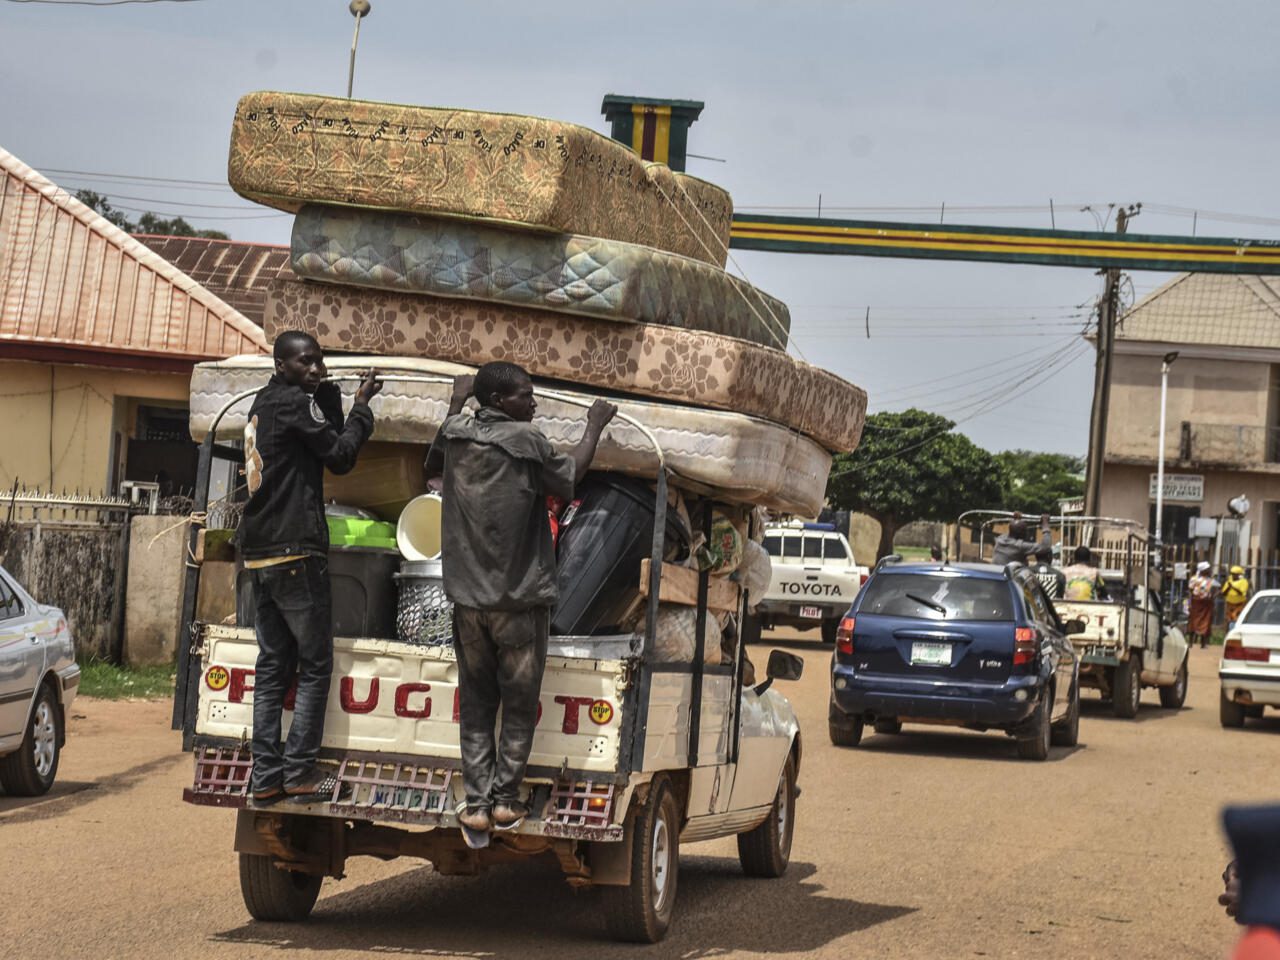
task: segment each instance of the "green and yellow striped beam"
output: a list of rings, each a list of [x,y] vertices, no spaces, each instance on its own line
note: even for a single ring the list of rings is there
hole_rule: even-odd
[[[1196,237],[954,225],[936,225],[763,215],[734,213],[730,246],[735,249],[780,252],[1019,263],[1074,267],[1259,274],[1280,274],[1280,240]]]

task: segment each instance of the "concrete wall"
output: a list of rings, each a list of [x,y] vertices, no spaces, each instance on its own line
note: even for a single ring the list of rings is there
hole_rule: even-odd
[[[180,609],[188,526],[183,518],[165,515],[134,517],[131,522],[125,619],[124,660],[131,665],[170,663],[173,659]]]
[[[1274,525],[1274,503],[1280,500],[1280,473],[1250,473],[1226,470],[1180,470],[1176,472],[1198,473],[1204,477],[1204,499],[1198,503],[1176,502],[1169,505],[1198,506],[1202,517],[1222,516],[1227,513],[1227,500],[1243,494],[1251,501],[1251,510],[1246,518],[1252,522],[1250,547],[1271,550],[1280,547]],[[1105,467],[1101,500],[1101,513],[1105,516],[1136,520],[1145,525],[1150,524],[1150,477],[1155,467],[1109,464]]]
[[[1182,421],[1237,427],[1267,427],[1271,394],[1271,363],[1217,360],[1180,357],[1170,369],[1166,421],[1166,458],[1178,457]],[[1109,409],[1106,450],[1107,456],[1156,458],[1158,445],[1161,357],[1118,354],[1115,359]]]
[[[114,435],[119,432],[124,444],[131,428],[132,406],[126,398],[187,403],[189,395],[189,375],[112,370],[92,367],[18,361],[0,361],[0,423],[4,423],[4,442],[0,447],[0,489],[10,488],[16,479],[28,488],[92,492],[106,491],[110,476]]]

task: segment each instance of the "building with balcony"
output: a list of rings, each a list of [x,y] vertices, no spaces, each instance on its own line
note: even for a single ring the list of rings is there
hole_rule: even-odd
[[[1194,533],[1193,519],[1227,517],[1229,499],[1243,495],[1252,505],[1238,528],[1239,547],[1271,554],[1280,544],[1280,278],[1245,275],[1183,274],[1158,288],[1125,313],[1118,325],[1106,440],[1101,513],[1142,521],[1154,530],[1162,357],[1170,352],[1178,352],[1169,374],[1165,444],[1164,540],[1171,543],[1188,542]]]

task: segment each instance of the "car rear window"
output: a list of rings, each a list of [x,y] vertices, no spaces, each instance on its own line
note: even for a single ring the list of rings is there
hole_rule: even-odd
[[[1264,596],[1258,598],[1244,616],[1242,622],[1254,625],[1280,625],[1280,596]]]
[[[824,540],[823,550],[825,559],[835,559],[842,560],[848,558],[848,553],[842,541],[835,537],[831,537]]]
[[[858,613],[934,620],[993,621],[1012,621],[1014,616],[1009,587],[1004,580],[927,574],[883,573],[870,579]]]
[[[766,536],[764,539],[764,546],[767,552],[772,556],[776,557],[781,555],[781,536]]]

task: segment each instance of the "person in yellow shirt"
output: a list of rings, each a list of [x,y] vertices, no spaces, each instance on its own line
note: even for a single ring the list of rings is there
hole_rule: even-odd
[[[1250,590],[1250,584],[1242,567],[1238,565],[1232,565],[1221,591],[1225,601],[1225,618],[1229,629],[1239,617],[1248,599]]]

